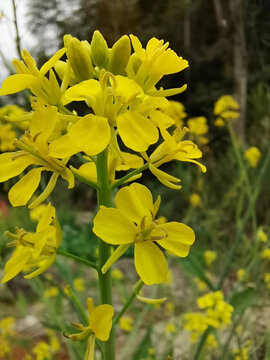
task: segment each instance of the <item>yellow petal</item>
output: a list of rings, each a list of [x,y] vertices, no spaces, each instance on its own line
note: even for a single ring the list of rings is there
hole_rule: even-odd
[[[138,95],[142,93],[143,91],[139,85],[134,81],[123,76],[119,75],[115,77],[117,81],[117,87],[115,91],[115,97],[122,103],[127,103],[132,100]]]
[[[174,183],[178,183],[182,181],[181,180],[177,178],[170,175],[151,164],[149,164],[149,169],[152,173],[155,177],[156,176],[159,181],[166,186],[170,188],[177,189],[181,189],[182,186],[181,185],[177,185]]]
[[[102,341],[107,341],[109,337],[112,326],[112,319],[114,312],[113,306],[106,304],[98,306],[94,309],[91,315],[90,319],[89,326],[92,332],[94,332],[96,337],[97,338]]]
[[[115,200],[116,207],[120,210],[122,214],[124,214],[133,221],[139,224],[143,217],[147,216],[151,216],[151,212],[153,208],[153,202],[152,195],[149,189],[145,186],[137,183],[134,183],[129,186],[124,187],[118,191],[116,195]]]
[[[92,79],[84,81],[80,83],[71,87],[67,90],[62,98],[62,101],[64,105],[65,105],[73,101],[87,101],[92,105],[97,102],[98,98],[102,96],[102,90],[99,81]]]
[[[10,153],[6,153],[0,154],[0,182],[3,182],[9,179],[18,175],[27,167],[31,164],[32,164],[32,160],[26,155],[17,156],[15,155],[20,154],[20,152],[8,152]]]
[[[147,285],[159,284],[166,281],[168,272],[168,268],[166,259],[162,251],[156,245],[149,241],[145,241],[143,242],[139,242],[135,243],[135,250],[134,257],[136,270],[138,274],[141,278],[143,282]]]
[[[136,227],[132,221],[120,211],[114,208],[107,208],[102,206],[98,212],[94,219],[94,223],[93,232],[104,241],[110,244],[115,245],[133,243],[135,239],[136,233]]]
[[[77,146],[90,156],[96,155],[105,149],[108,144],[110,140],[111,134],[111,130],[107,119],[103,117],[90,114],[85,116],[75,124],[71,126],[68,132],[71,142],[76,146]]]
[[[187,89],[187,85],[185,83],[182,87],[178,88],[167,89],[163,90],[164,89],[156,90],[150,90],[146,92],[148,94],[146,95],[153,96],[162,97],[162,96],[166,97],[173,96],[179,94],[183,92]]]
[[[95,308],[93,299],[92,298],[88,298],[87,301],[87,306],[89,318],[90,320],[90,317],[94,309]]]
[[[147,150],[150,145],[156,143],[159,137],[158,131],[154,124],[147,118],[135,112],[127,112],[122,114],[117,117],[117,125],[120,137],[126,146],[132,150],[142,152]]]
[[[50,156],[62,159],[63,158],[67,158],[75,154],[76,153],[80,152],[80,148],[75,143],[71,141],[69,134],[66,134],[62,136],[51,142],[49,146],[49,156]]]
[[[12,187],[9,192],[8,195],[10,203],[15,207],[18,206],[22,206],[26,204],[36,190],[40,182],[41,176],[41,172],[45,169],[41,167],[39,168],[35,168],[31,170]]]
[[[49,204],[48,204],[41,217],[38,223],[36,231],[38,233],[43,231],[51,224],[52,220],[55,216],[55,208]]]
[[[82,165],[81,165],[79,169],[75,169],[74,167],[70,166],[70,167],[72,171],[73,172],[91,181],[96,182],[97,180],[97,175],[96,166],[94,162],[88,162]]]
[[[195,239],[195,235],[192,229],[186,225],[181,223],[173,222],[162,224],[158,228],[165,230],[168,236],[162,240],[158,240],[157,243],[167,250],[168,250],[178,256],[183,257],[187,256],[189,252],[189,247],[194,243]],[[154,235],[155,229],[151,235],[155,236]]]
[[[2,84],[2,88],[0,90],[0,96],[6,95],[13,94],[30,87],[32,84],[37,82],[37,79],[33,76],[29,74],[16,74],[10,76],[4,80]]]
[[[47,185],[41,194],[33,201],[29,204],[28,208],[31,209],[32,209],[40,204],[46,199],[47,199],[53,190],[55,186],[59,175],[55,173],[53,173]]]
[[[154,69],[160,73],[164,75],[166,75],[176,73],[181,71],[189,66],[188,61],[177,55],[173,50],[169,49],[167,49],[164,53],[159,56],[154,63]]]
[[[136,298],[140,301],[144,303],[155,305],[164,303],[167,299],[167,297],[162,298],[158,298],[156,299],[144,297],[140,295],[136,295]]]
[[[130,37],[132,44],[133,47],[136,54],[142,61],[146,59],[145,51],[142,47],[142,45],[138,38],[135,36],[131,34]]]
[[[31,120],[30,127],[30,132],[32,137],[35,137],[38,133],[37,141],[41,138],[43,139],[41,140],[47,140],[52,133],[55,127],[57,118],[57,108],[52,106],[48,107],[43,106],[45,107],[37,107],[34,112]]]
[[[11,257],[7,262],[5,266],[5,274],[1,281],[3,283],[7,282],[8,281],[14,277],[20,272],[23,270],[24,266],[31,257],[32,251],[30,248],[27,248],[20,246],[16,248]]]
[[[44,64],[40,69],[40,73],[41,75],[45,75],[50,69],[54,67],[54,66],[57,62],[64,54],[66,52],[66,48],[61,48],[63,49],[60,49],[46,62]]]
[[[53,255],[38,263],[38,268],[29,274],[24,276],[25,279],[30,279],[35,277],[41,274],[47,270],[53,263],[55,260],[56,254]]]

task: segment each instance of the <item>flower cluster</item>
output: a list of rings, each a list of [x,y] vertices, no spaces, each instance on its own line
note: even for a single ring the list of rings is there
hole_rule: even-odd
[[[212,327],[218,329],[222,329],[226,327],[231,324],[231,320],[233,309],[233,307],[224,300],[224,294],[220,291],[214,291],[202,296],[197,299],[197,305],[204,312],[189,313],[185,314],[185,323],[184,328],[190,332],[190,337],[192,342],[196,342],[199,337],[203,334],[208,327]]]
[[[222,95],[216,102],[214,106],[214,115],[216,116],[215,125],[215,126],[220,127],[224,127],[226,123],[226,121],[234,120],[238,119],[239,115],[239,105],[237,101],[230,95]]]
[[[0,358],[9,358],[10,356],[11,349],[10,344],[11,346],[11,341],[10,341],[12,337],[15,333],[13,329],[14,323],[14,318],[12,317],[4,317],[0,322]]]

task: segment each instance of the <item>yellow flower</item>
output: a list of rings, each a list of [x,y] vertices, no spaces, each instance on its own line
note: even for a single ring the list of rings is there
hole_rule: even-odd
[[[35,207],[36,208],[31,209],[29,213],[30,215],[30,219],[34,221],[39,221],[47,207],[47,205],[43,204],[41,204]]]
[[[183,125],[183,120],[186,118],[187,114],[186,114],[184,105],[181,103],[176,101],[170,100],[168,103],[168,105],[162,108],[160,110],[173,119],[174,119],[175,123],[174,125],[181,128]]]
[[[10,317],[6,317],[0,320],[0,331],[2,335],[7,336],[13,336],[15,333],[13,329],[15,321],[15,319],[13,317],[9,316]]]
[[[248,354],[250,350],[251,345],[249,340],[246,340],[243,347],[241,348],[237,348],[233,349],[233,354],[234,352],[235,356],[234,360],[249,360],[249,356]]]
[[[246,159],[253,168],[256,168],[261,156],[261,153],[257,147],[251,147],[245,151],[244,155]]]
[[[174,324],[171,322],[167,322],[165,326],[165,330],[164,328],[165,333],[170,334],[172,334],[176,332],[177,330],[175,324]]]
[[[0,152],[9,151],[11,151],[15,149],[15,147],[13,143],[16,137],[16,134],[12,128],[11,124],[4,124],[0,122]]]
[[[264,274],[264,281],[267,286],[268,289],[270,289],[270,272],[269,274],[268,272]]]
[[[37,225],[35,233],[27,232],[23,229],[16,229],[16,234],[6,232],[6,236],[10,237],[13,241],[8,246],[15,246],[16,248],[11,257],[7,262],[5,266],[5,274],[2,280],[3,283],[8,281],[14,277],[20,272],[23,271],[29,273],[24,277],[28,279],[39,275],[45,271],[51,266],[55,259],[57,250],[61,242],[61,230],[56,217],[55,208],[48,204],[46,210]]]
[[[165,308],[166,310],[169,314],[173,314],[174,312],[175,306],[173,302],[168,302],[165,304]]]
[[[49,360],[52,358],[51,355],[50,348],[49,344],[46,343],[42,341],[43,342],[40,342],[34,347],[33,352],[36,356],[36,360]]]
[[[202,201],[200,195],[196,193],[193,193],[191,194],[189,199],[192,206],[195,207],[202,207]]]
[[[45,290],[44,296],[47,298],[57,297],[59,295],[59,291],[57,287],[53,286],[54,287],[51,287]]]
[[[257,233],[257,235],[260,241],[263,242],[267,242],[267,234],[261,229],[259,229]]]
[[[214,124],[216,127],[224,127],[225,125],[225,121],[220,117],[219,117],[215,119]]]
[[[208,133],[208,129],[207,120],[205,117],[201,116],[200,117],[196,117],[188,119],[187,123],[190,133],[197,136],[204,135]]]
[[[111,305],[105,304],[95,307],[92,297],[87,299],[87,304],[89,320],[89,323],[86,327],[79,323],[72,323],[73,326],[77,328],[80,332],[75,334],[68,335],[66,334],[67,337],[74,341],[78,340],[80,341],[88,338],[87,348],[85,356],[86,360],[94,359],[94,352],[95,340],[96,338],[102,341],[107,341],[109,338],[112,326],[112,318],[114,313],[114,309]]]
[[[131,332],[133,329],[133,325],[134,321],[131,317],[127,316],[122,316],[119,320],[119,325],[122,330],[127,332]]]
[[[198,277],[194,277],[193,279],[198,289],[198,290],[203,291],[205,291],[207,288],[207,284],[199,278]]]
[[[160,246],[183,258],[189,254],[189,247],[193,244],[195,237],[193,230],[184,224],[173,222],[162,224],[156,224],[155,217],[161,201],[159,196],[154,205],[151,192],[144,186],[138,183],[134,183],[119,190],[115,198],[116,208],[109,208],[102,206],[95,217],[94,222],[93,232],[104,241],[113,245],[120,245],[103,268],[104,271],[125,252],[130,245],[134,244],[135,267],[137,272],[145,284],[149,285],[161,283],[166,281],[168,270],[167,262],[163,253],[158,246]]]
[[[137,37],[133,35],[129,35],[135,52],[130,58],[126,68],[126,72],[129,78],[135,80],[143,89],[146,94],[152,96],[170,96],[178,94],[182,92],[186,89],[186,84],[180,88],[164,90],[163,89],[157,90],[155,86],[161,79],[164,75],[173,74],[181,71],[188,67],[188,62],[181,57],[180,57],[172,50],[168,48],[169,44],[168,42],[164,44],[164,40],[159,40],[155,38],[150,39],[147,44],[146,49],[143,49],[142,45]]]
[[[44,104],[56,105],[60,101],[61,95],[61,91],[52,68],[55,64],[65,53],[66,49],[63,48],[59,50],[38,70],[35,62],[27,50],[23,50],[21,54],[23,61],[16,59],[13,60],[13,65],[17,73],[17,74],[9,76],[8,78],[3,81],[2,87],[0,90],[0,96],[12,94],[16,93],[25,89],[30,89],[33,94]],[[49,70],[49,78],[45,76]]]
[[[239,116],[239,105],[237,101],[230,95],[222,95],[216,102],[214,106],[214,114],[220,117],[224,120],[231,119],[229,120],[237,119]]]
[[[163,184],[168,187],[180,190],[181,186],[175,183],[180,183],[180,179],[174,177],[157,168],[165,163],[175,160],[187,162],[191,162],[196,164],[200,167],[203,172],[206,172],[206,167],[194,159],[202,158],[202,153],[198,148],[192,141],[188,140],[181,141],[189,129],[185,128],[181,131],[178,127],[174,132],[172,137],[168,132],[166,136],[163,136],[167,139],[157,147],[149,158],[146,153],[142,154],[149,163],[149,169],[158,180]]]
[[[206,266],[210,267],[213,262],[217,257],[217,253],[215,251],[207,250],[206,250],[203,255]]]
[[[75,278],[73,282],[75,290],[79,292],[84,292],[85,290],[85,282],[83,278]]]
[[[116,280],[122,280],[124,278],[124,274],[123,273],[120,269],[116,268],[114,268],[111,273],[112,278]]]
[[[237,280],[239,281],[243,280],[243,279],[245,276],[245,270],[241,268],[242,269],[239,269],[236,273]]]
[[[40,204],[53,190],[59,175],[68,182],[70,188],[74,187],[74,177],[71,171],[65,165],[69,159],[59,160],[54,158],[49,155],[48,139],[51,135],[54,129],[57,119],[57,109],[53,107],[39,107],[35,112],[32,118],[30,126],[30,132],[26,132],[19,140],[15,139],[15,144],[21,151],[4,153],[0,155],[0,182],[3,182],[18,175],[31,165],[39,166],[32,169],[17,182],[9,191],[9,200],[13,206],[21,206],[26,204],[32,196],[40,183],[42,171],[48,171],[53,173],[46,188],[40,196],[30,204],[30,208]]]
[[[270,260],[270,249],[264,249],[261,254],[261,258],[264,259]]]

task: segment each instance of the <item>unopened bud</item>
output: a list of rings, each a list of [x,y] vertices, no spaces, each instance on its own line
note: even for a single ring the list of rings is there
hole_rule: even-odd
[[[104,38],[101,33],[97,30],[96,30],[93,35],[91,43],[91,54],[94,64],[102,68],[106,68],[107,62],[108,64],[109,52],[108,47],[106,42]]]
[[[124,35],[114,44],[111,50],[109,57],[109,71],[116,75],[125,75],[125,69],[129,60],[131,53],[131,49],[130,40],[128,36]]]

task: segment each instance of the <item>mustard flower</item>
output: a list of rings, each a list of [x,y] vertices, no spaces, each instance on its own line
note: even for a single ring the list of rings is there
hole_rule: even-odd
[[[261,157],[261,153],[258,148],[253,146],[253,147],[248,148],[245,152],[244,155],[246,159],[251,166],[251,167],[256,168],[259,161]]]
[[[107,341],[109,338],[112,326],[112,318],[114,313],[114,309],[111,305],[105,304],[95,307],[94,303],[92,298],[88,298],[87,303],[89,322],[87,326],[83,326],[82,324],[76,322],[72,322],[72,325],[77,328],[80,332],[75,334],[65,335],[69,338],[74,341],[79,340],[79,341],[88,338],[88,342],[87,349],[84,360],[94,360],[94,352],[95,340],[96,338],[102,341]]]
[[[45,298],[50,298],[57,297],[59,295],[59,291],[57,287],[56,286],[52,286],[54,287],[51,287],[47,289],[46,289],[44,294]]]
[[[183,127],[184,121],[185,117],[186,119],[187,114],[186,114],[184,105],[181,103],[176,101],[170,100],[166,106],[160,109],[163,112],[175,121],[174,125],[177,127]]]
[[[75,278],[73,281],[73,283],[74,287],[77,292],[84,292],[85,290],[85,282],[83,278]]]
[[[237,270],[236,275],[237,280],[239,281],[243,280],[243,277],[244,279],[246,273],[244,269],[240,268],[242,269]]]
[[[111,273],[113,279],[116,280],[122,280],[124,278],[124,274],[123,273],[120,269],[116,268],[114,268]]]
[[[32,209],[30,209],[29,216],[30,214],[30,219],[33,221],[39,221],[42,216],[44,212],[47,207],[47,205],[45,204],[41,204],[37,206]]]
[[[32,196],[40,183],[42,171],[48,171],[53,173],[49,181],[47,186],[43,192],[29,207],[33,207],[41,203],[53,190],[59,176],[68,182],[70,188],[74,187],[74,177],[71,171],[66,166],[68,158],[61,160],[51,157],[49,153],[48,139],[52,135],[57,119],[57,109],[53,107],[39,107],[33,116],[30,126],[30,131],[25,133],[21,138],[15,140],[15,145],[21,150],[14,152],[4,153],[0,155],[0,182],[3,182],[18,175],[31,165],[39,166],[33,168],[16,183],[9,191],[9,200],[13,206],[21,206],[26,204]]]
[[[23,60],[13,59],[13,65],[17,73],[17,74],[9,76],[8,78],[3,81],[2,87],[0,90],[0,96],[12,94],[16,93],[25,89],[30,89],[33,94],[44,104],[56,105],[60,101],[61,95],[61,91],[57,80],[52,68],[56,63],[65,53],[67,49],[63,48],[59,50],[42,66],[40,70],[38,69],[34,60],[27,50],[23,50],[21,54]],[[49,72],[49,77],[44,76]]]
[[[51,359],[51,353],[49,344],[43,341],[41,341],[34,347],[33,352],[35,356],[36,354],[36,360],[47,360]]]
[[[217,257],[217,253],[215,251],[207,250],[205,251],[204,251],[203,255],[206,266],[210,267],[213,262],[214,262]]]
[[[172,222],[161,224],[156,224],[155,217],[161,201],[160,196],[153,204],[152,193],[144,186],[138,183],[134,183],[119,190],[115,198],[116,208],[109,208],[102,206],[99,210],[94,220],[93,232],[104,241],[113,245],[119,245],[115,252],[104,268],[104,271],[125,252],[128,247],[133,244],[135,248],[134,253],[136,270],[144,283],[148,285],[161,283],[166,281],[168,270],[167,262],[163,253],[158,246],[160,246],[183,258],[189,254],[189,247],[193,244],[195,237],[193,230],[184,224]]]
[[[268,289],[270,289],[270,273],[266,272],[264,275],[264,281],[267,286]]]
[[[127,316],[122,316],[119,320],[119,325],[122,330],[126,332],[131,332],[133,329],[133,325],[134,321],[131,317]]]
[[[265,243],[266,241],[267,243],[267,234],[260,228],[257,233],[257,235],[260,241]]]
[[[5,274],[2,280],[3,283],[8,281],[22,271],[29,273],[23,277],[28,279],[39,275],[45,271],[51,266],[55,259],[57,250],[61,242],[61,230],[56,217],[55,209],[49,203],[43,215],[37,225],[35,233],[27,232],[23,229],[16,229],[16,234],[6,232],[6,236],[10,237],[13,241],[8,246],[15,246],[16,248],[11,257],[7,262],[4,269],[5,270]]]
[[[190,196],[189,200],[192,206],[195,207],[202,207],[202,201],[200,195],[196,193],[192,193]]]
[[[230,120],[237,119],[239,116],[239,105],[237,101],[230,95],[222,95],[216,102],[214,106],[214,114],[223,120]]]
[[[205,117],[201,116],[199,117],[189,118],[187,121],[187,123],[190,133],[194,135],[199,136],[204,135],[208,133],[208,129],[207,120]]]
[[[270,260],[270,249],[264,249],[261,254],[261,258],[263,259]]]
[[[207,284],[199,278],[197,277],[193,277],[193,279],[199,291],[205,291],[207,288]]]
[[[162,78],[165,75],[177,73],[188,67],[188,62],[181,57],[180,57],[172,50],[168,48],[169,44],[168,42],[164,44],[164,40],[159,40],[155,38],[150,39],[147,44],[145,49],[143,49],[142,44],[136,36],[130,35],[131,42],[135,52],[130,58],[126,68],[126,72],[129,78],[135,80],[143,89],[146,94],[152,96],[170,96],[178,94],[182,92],[186,89],[186,85],[179,88],[164,90],[163,89],[157,90],[155,86]]]
[[[167,322],[165,326],[164,331],[167,334],[172,334],[176,333],[177,330],[175,324],[169,321],[170,322]]]
[[[11,151],[15,149],[15,147],[13,143],[16,137],[16,134],[11,125],[12,124],[5,124],[0,122],[0,152]]]

